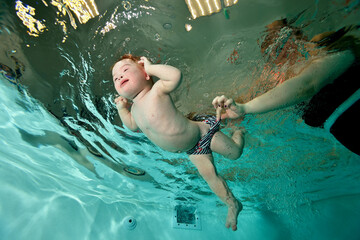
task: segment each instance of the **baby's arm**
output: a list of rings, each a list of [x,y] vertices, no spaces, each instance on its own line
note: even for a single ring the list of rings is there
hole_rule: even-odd
[[[172,66],[168,65],[157,64],[153,64],[145,57],[141,57],[140,63],[144,64],[144,68],[146,72],[148,75],[158,77],[159,79],[154,86],[155,87],[162,92],[167,94],[173,91],[180,85],[182,77],[181,72],[180,70]]]
[[[129,105],[127,99],[123,97],[119,96],[121,97],[116,98],[115,101],[118,111],[120,117],[123,124],[132,131],[134,131],[138,130],[138,127],[132,116],[131,112],[128,109]]]

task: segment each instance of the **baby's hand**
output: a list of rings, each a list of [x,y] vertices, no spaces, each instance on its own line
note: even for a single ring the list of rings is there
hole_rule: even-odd
[[[217,111],[216,110],[217,116],[217,120],[220,120],[220,115],[221,115],[221,119],[227,119],[225,118],[235,119],[241,117],[239,116],[245,113],[242,104],[236,104],[233,99],[227,97],[223,95],[215,97],[212,103],[214,107]],[[225,109],[226,114],[221,114],[222,109]]]
[[[118,97],[117,97],[114,101],[116,105],[118,110],[122,110],[120,109],[126,108],[126,110],[129,106],[128,100],[125,98],[121,96],[120,96]]]
[[[142,65],[143,65],[146,72],[147,72],[148,67],[152,65],[152,63],[145,57],[143,56],[139,59],[141,60],[137,62]]]

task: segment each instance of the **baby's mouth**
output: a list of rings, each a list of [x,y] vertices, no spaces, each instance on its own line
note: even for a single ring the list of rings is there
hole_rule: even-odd
[[[120,84],[120,87],[122,87],[130,80],[128,79],[123,79]]]

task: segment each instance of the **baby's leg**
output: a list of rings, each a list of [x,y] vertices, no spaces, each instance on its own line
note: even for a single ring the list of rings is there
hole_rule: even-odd
[[[212,139],[210,147],[211,147],[211,150],[222,155],[227,158],[233,160],[237,159],[241,156],[244,146],[244,136],[245,130],[241,129],[234,131],[232,138],[231,138],[227,136],[223,133],[219,131],[215,133]]]
[[[228,214],[226,222],[226,227],[228,228],[231,226],[234,231],[237,229],[237,218],[239,213],[242,209],[242,205],[234,196],[230,190],[228,186],[222,177],[217,174],[215,166],[214,166],[212,154],[206,154],[202,155],[189,155],[189,157],[192,162],[197,168],[200,174],[208,184],[211,189],[228,207]]]

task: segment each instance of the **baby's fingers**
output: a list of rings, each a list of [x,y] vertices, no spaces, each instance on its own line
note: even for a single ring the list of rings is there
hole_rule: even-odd
[[[117,104],[120,100],[121,96],[117,96],[114,100],[115,104]]]
[[[114,99],[115,104],[117,104],[121,102],[122,102],[126,103],[127,101],[127,99],[121,96],[118,96],[118,97]]]
[[[147,64],[151,62],[145,57],[143,56],[139,58],[141,59],[137,62],[144,65],[145,64]]]

